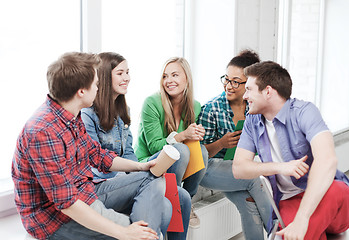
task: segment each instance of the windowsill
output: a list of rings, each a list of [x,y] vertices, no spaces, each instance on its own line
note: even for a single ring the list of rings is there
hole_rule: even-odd
[[[26,231],[23,226],[19,215],[17,214],[12,214],[12,215],[4,217],[0,217],[0,227],[1,237],[2,239],[11,240],[21,240],[26,239],[26,235],[27,235]]]
[[[14,194],[13,190],[9,190],[11,191],[1,192],[0,195],[0,218],[3,217],[11,215],[18,213],[17,212],[14,200]]]
[[[334,140],[335,146],[336,147],[348,142],[349,142],[349,128],[344,128],[346,129],[343,129],[339,131],[333,133]]]

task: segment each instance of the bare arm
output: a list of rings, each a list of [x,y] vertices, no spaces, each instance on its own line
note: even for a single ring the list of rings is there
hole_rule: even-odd
[[[318,206],[319,203],[332,183],[336,172],[337,164],[337,159],[335,154],[332,134],[328,131],[319,134],[312,139],[311,143],[311,147],[314,158],[312,166],[310,170],[306,189],[295,218],[293,222],[283,230],[277,233],[281,235],[284,234],[285,239],[291,239],[291,237],[296,236],[300,239],[303,239],[307,231],[309,219]]]
[[[232,165],[232,169],[234,177],[238,179],[251,179],[261,176],[259,175],[269,176],[277,173],[277,164],[275,163],[265,163],[255,162],[253,161],[254,157],[254,153],[244,149],[238,147],[236,150],[233,163]]]
[[[213,157],[214,156],[220,151],[224,148],[232,148],[236,146],[240,138],[240,135],[242,131],[236,131],[234,132],[230,132],[226,133],[223,137],[212,143],[208,144],[205,145],[205,146],[209,153],[209,158]]]
[[[292,176],[298,179],[306,174],[309,170],[309,166],[305,162],[309,157],[305,156],[300,159],[282,163],[269,162],[267,163],[254,162],[254,153],[247,150],[241,148],[237,148],[234,158],[232,169],[235,178],[240,179],[252,179],[260,176],[261,175],[265,176],[269,176],[277,174],[282,174],[286,176]]]
[[[108,170],[113,171],[133,172],[136,171],[145,171],[149,170],[151,166],[155,165],[155,161],[150,161],[146,163],[142,163],[119,157],[115,157],[112,164],[111,168]]]
[[[101,233],[121,240],[132,239],[158,239],[156,232],[148,227],[146,223],[142,221],[134,223],[127,227],[121,226],[102,216],[81,200],[77,200],[75,203],[68,208],[62,210],[62,212],[80,224],[90,229]]]
[[[206,148],[209,154],[209,156],[207,157],[211,158],[216,155],[219,151],[223,149],[222,145],[220,143],[220,139],[212,143],[208,144],[204,144],[204,145]]]

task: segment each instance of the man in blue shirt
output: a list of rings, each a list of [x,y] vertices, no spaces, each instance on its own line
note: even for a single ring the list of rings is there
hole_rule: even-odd
[[[246,91],[243,97],[249,104],[249,110],[238,145],[233,163],[233,173],[236,178],[242,178],[246,179],[255,178],[261,175],[268,176],[272,186],[275,199],[279,207],[281,215],[287,227],[276,233],[284,236],[284,239],[326,239],[326,232],[333,233],[344,232],[349,226],[349,181],[343,173],[337,170],[337,161],[332,134],[324,122],[318,109],[312,103],[290,98],[292,87],[292,81],[287,71],[276,63],[268,61],[252,65],[244,70],[248,79],[245,86]],[[256,152],[258,153],[262,162],[254,162],[253,159]]]

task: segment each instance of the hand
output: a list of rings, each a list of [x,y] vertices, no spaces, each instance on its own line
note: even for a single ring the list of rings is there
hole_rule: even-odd
[[[123,235],[125,235],[123,237],[119,237],[120,240],[148,240],[159,239],[156,232],[150,228],[149,228],[147,223],[143,221],[139,221],[133,223],[127,227]]]
[[[308,225],[309,220],[308,220],[305,218],[302,219],[295,217],[294,221],[290,223],[287,227],[277,232],[276,231],[276,235],[284,236],[284,240],[303,240],[305,235],[307,231]]]
[[[139,171],[147,171],[156,164],[156,161],[155,160],[151,160],[151,161],[144,163],[139,163]]]
[[[193,123],[188,126],[188,128],[184,131],[185,135],[185,139],[188,140],[199,140],[199,141],[203,140],[203,136],[205,135],[205,130],[203,126],[201,124],[197,125],[196,123]]]
[[[232,148],[236,146],[237,146],[238,142],[240,138],[240,136],[242,132],[242,130],[239,131],[231,132],[226,133],[220,140],[219,139],[222,148]]]
[[[285,162],[280,164],[280,174],[287,176],[292,176],[298,179],[305,175],[309,170],[309,166],[304,162],[307,160],[308,156],[307,155],[297,160],[293,160],[289,162]]]

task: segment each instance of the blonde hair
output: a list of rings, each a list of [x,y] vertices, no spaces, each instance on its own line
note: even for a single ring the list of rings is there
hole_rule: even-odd
[[[160,91],[162,104],[165,114],[164,126],[168,133],[168,134],[172,132],[177,130],[173,111],[173,107],[171,102],[170,97],[165,90],[163,86],[163,75],[166,68],[170,63],[179,63],[183,70],[186,76],[187,82],[186,87],[183,93],[183,98],[180,104],[181,112],[185,114],[181,114],[181,118],[183,117],[184,128],[187,128],[191,123],[195,122],[194,102],[193,91],[193,84],[192,75],[191,71],[190,66],[186,59],[178,57],[169,58],[165,63],[163,67],[162,74],[160,82]]]

